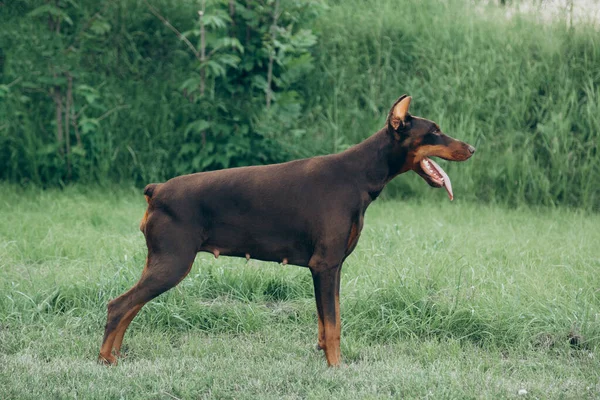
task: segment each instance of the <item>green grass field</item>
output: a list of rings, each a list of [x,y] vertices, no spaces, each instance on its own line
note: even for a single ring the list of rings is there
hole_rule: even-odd
[[[107,368],[96,364],[106,313],[106,302],[136,283],[145,259],[144,239],[137,226],[146,206],[139,190],[94,190],[77,187],[59,191],[24,190],[1,184],[0,217],[0,399],[97,398],[345,398],[598,398],[600,394],[600,247],[600,215],[562,209],[508,209],[460,202],[448,202],[443,191],[430,190],[422,202],[376,202],[368,211],[361,241],[344,266],[341,297],[343,367],[327,369],[323,354],[315,350],[317,325],[309,271],[297,267],[200,254],[190,275],[178,287],[148,304],[134,321],[124,340],[127,354],[117,367]]]

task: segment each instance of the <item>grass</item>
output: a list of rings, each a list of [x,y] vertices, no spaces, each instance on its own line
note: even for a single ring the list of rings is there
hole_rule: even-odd
[[[597,210],[600,203],[600,167],[597,161],[600,126],[600,56],[597,28],[583,23],[571,29],[566,26],[566,13],[552,22],[542,23],[537,20],[538,13],[517,13],[511,18],[506,18],[506,8],[481,2],[447,1],[344,0],[331,2],[331,6],[314,28],[319,36],[317,70],[310,82],[309,102],[318,102],[322,110],[308,126],[321,125],[322,138],[316,132],[308,138],[325,152],[336,151],[357,142],[381,127],[392,103],[400,94],[407,93],[414,97],[411,112],[438,122],[443,131],[478,148],[477,156],[467,166],[448,165],[450,172],[458,167],[469,178],[457,183],[464,196],[476,201],[498,202],[511,206],[520,204],[573,205]],[[426,193],[420,183],[401,181],[392,186],[396,195],[419,197]],[[548,7],[537,1],[540,8]]]
[[[0,398],[371,398],[375,397],[512,398],[523,388],[530,398],[597,398],[600,394],[600,365],[597,354],[600,342],[599,215],[560,209],[511,209],[460,202],[449,203],[442,192],[431,190],[423,202],[376,202],[367,213],[365,229],[356,251],[345,263],[342,280],[343,368],[328,370],[322,353],[316,351],[316,321],[310,275],[305,269],[255,261],[199,255],[190,275],[175,289],[149,303],[132,324],[125,339],[127,355],[116,368],[105,368],[95,363],[102,335],[107,301],[130,287],[138,279],[145,257],[143,236],[136,229],[144,209],[144,198],[135,190],[100,191],[80,187],[45,191],[1,185],[0,220]]]

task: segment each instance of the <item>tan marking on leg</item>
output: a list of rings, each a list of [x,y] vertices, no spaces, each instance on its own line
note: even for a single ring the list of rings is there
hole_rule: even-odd
[[[340,363],[340,325],[338,321],[334,322],[330,321],[326,319],[325,322],[325,355],[329,366],[338,366]]]
[[[353,250],[356,245],[358,241],[359,235],[358,225],[359,224],[353,223],[351,227],[346,247],[346,252],[348,253]]]
[[[250,254],[248,253],[247,252],[245,256],[247,261],[251,260],[250,259]]]
[[[165,287],[155,286],[161,283],[157,278],[164,279],[156,273],[165,269],[160,265],[154,265],[152,270],[149,264],[150,262],[148,257],[140,279],[130,290],[117,298],[109,302],[105,335],[100,351],[99,357],[99,361],[108,365],[117,365],[117,359],[112,353],[113,347],[119,352],[125,331],[131,321],[146,302],[164,292],[177,285],[189,272],[193,264],[193,257],[186,270],[185,269],[176,282],[169,282]]]
[[[126,331],[130,324],[137,314],[141,309],[145,303],[136,306],[126,314],[126,316],[122,319],[117,328],[115,338],[113,344],[113,348],[117,357],[119,357],[123,339]]]
[[[324,345],[325,355],[329,366],[338,366],[340,363],[340,342],[341,326],[339,302],[339,279],[341,267],[336,268],[323,271],[316,275],[315,283],[317,283],[319,288],[321,304],[320,305],[323,314],[324,336]]]
[[[283,266],[284,265],[287,265],[288,263],[288,259],[286,258],[285,257],[282,261]]]
[[[98,361],[106,365],[117,365],[117,361],[116,357],[112,355],[112,345],[117,331],[113,331],[106,339],[101,348],[99,354]]]
[[[118,356],[120,355],[120,351],[125,332],[133,319],[145,303],[135,306],[129,311],[125,315],[121,320],[115,330],[115,334],[113,338],[112,347],[115,351],[115,355]],[[144,267],[141,274],[142,277],[147,274],[148,266],[149,261],[147,256]],[[135,287],[134,285],[126,294],[132,291]]]
[[[221,252],[217,249],[215,249],[214,251],[213,249],[213,254],[216,260],[219,257],[220,253]]]
[[[145,228],[149,214],[149,206],[146,210],[144,215],[140,223],[140,231],[143,233],[145,233]],[[146,195],[144,196],[148,204],[150,204],[150,198]]]

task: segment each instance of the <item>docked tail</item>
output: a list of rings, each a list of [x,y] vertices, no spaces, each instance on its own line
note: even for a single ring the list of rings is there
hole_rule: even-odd
[[[148,207],[144,215],[140,224],[140,231],[145,234],[145,230],[148,217],[150,208],[150,201],[156,189],[160,184],[154,183],[153,183],[146,186],[143,192],[147,202],[148,202]]]
[[[156,189],[160,184],[156,183],[151,183],[146,186],[143,193],[147,198],[148,201],[153,196],[154,192]]]

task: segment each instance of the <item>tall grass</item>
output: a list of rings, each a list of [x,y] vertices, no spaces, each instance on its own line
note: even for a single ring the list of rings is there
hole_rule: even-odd
[[[511,204],[532,203],[551,205],[565,204],[597,209],[600,205],[600,164],[598,160],[598,147],[600,143],[600,34],[592,26],[582,25],[570,30],[563,19],[541,25],[532,15],[518,14],[508,20],[502,9],[495,6],[476,8],[468,2],[438,2],[350,1],[335,2],[317,27],[319,38],[319,72],[314,74],[309,98],[318,100],[324,111],[315,116],[323,132],[320,143],[326,151],[337,150],[360,140],[381,126],[391,103],[399,94],[408,93],[414,97],[413,112],[439,122],[444,132],[473,144],[479,151],[467,164],[447,165],[463,195],[473,199]],[[423,186],[418,179],[397,181],[391,193],[406,196],[423,192]]]

